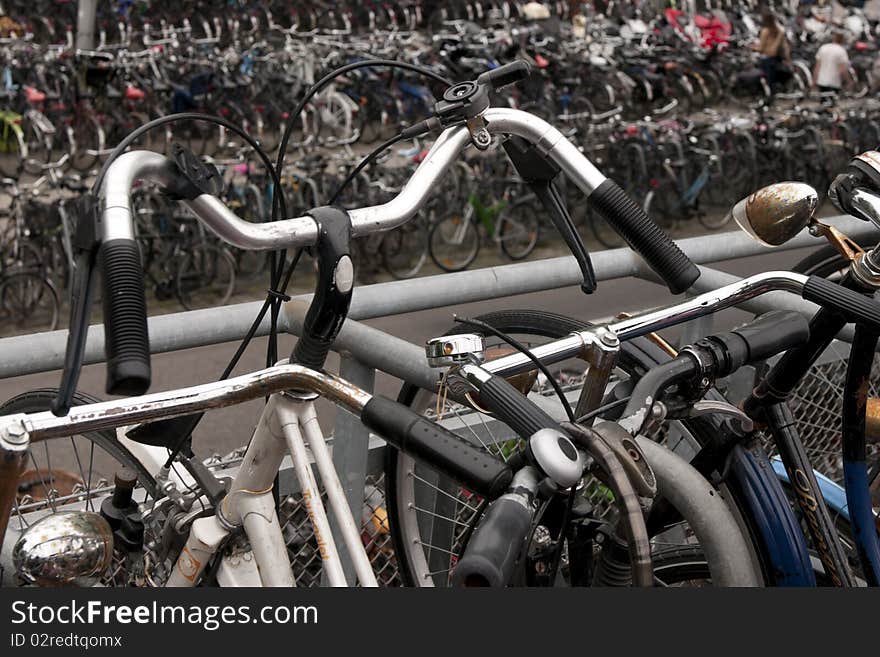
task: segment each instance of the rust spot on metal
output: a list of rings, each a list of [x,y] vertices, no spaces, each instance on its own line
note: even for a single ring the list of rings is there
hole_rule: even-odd
[[[866,412],[865,431],[866,437],[866,441],[870,443],[880,443],[880,398],[871,397],[867,399]],[[880,482],[880,477],[877,481]]]
[[[745,210],[749,224],[757,237],[768,244],[775,246],[781,245],[793,237],[809,224],[818,204],[818,200],[815,190],[803,183],[795,182],[783,182],[769,185],[753,193],[747,198]]]
[[[811,230],[815,234],[823,236],[838,252],[841,256],[851,262],[864,253],[860,245],[834,227],[814,220]]]

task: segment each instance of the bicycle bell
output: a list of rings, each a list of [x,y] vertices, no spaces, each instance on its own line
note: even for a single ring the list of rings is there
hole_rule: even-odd
[[[482,362],[484,358],[484,344],[482,336],[475,334],[458,334],[429,339],[426,343],[425,350],[429,366],[437,368],[446,367],[473,361]]]

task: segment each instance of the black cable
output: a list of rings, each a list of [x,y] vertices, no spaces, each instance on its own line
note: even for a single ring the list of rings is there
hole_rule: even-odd
[[[335,191],[328,204],[331,205],[335,204],[341,194],[344,190],[364,168],[370,164],[380,154],[397,143],[405,139],[405,135],[399,134],[382,143],[364,158],[361,161],[348,175]]]
[[[315,95],[321,91],[336,78],[349,72],[360,68],[375,67],[397,68],[420,74],[448,87],[453,85],[452,81],[424,67],[394,60],[378,59],[372,59],[355,62],[339,67],[323,77],[311,87],[289,115],[287,124],[280,145],[276,165],[278,172],[282,170],[287,148],[294,125],[307,104]]]
[[[409,70],[430,78],[448,87],[452,85],[451,81],[423,67],[393,60],[366,60],[339,67],[326,75],[309,89],[288,117],[275,166],[271,162],[257,142],[239,128],[224,119],[195,113],[186,113],[162,117],[142,126],[123,140],[113,151],[97,177],[96,185],[102,181],[107,168],[138,137],[148,131],[175,120],[201,120],[223,125],[241,137],[255,149],[272,177],[274,188],[270,221],[274,221],[287,214],[280,174],[283,169],[285,154],[294,125],[308,102],[336,78],[358,68],[380,66]],[[267,368],[278,360],[277,347],[277,324],[282,301],[286,298],[286,289],[293,272],[301,257],[304,249],[299,249],[287,267],[287,251],[280,251],[280,261],[276,262],[277,252],[270,252],[270,291],[256,319],[243,339],[232,359],[225,369],[221,381],[229,376],[246,349],[267,312],[271,314],[266,358]],[[187,432],[180,436],[173,449],[169,461],[175,457],[204,414],[193,415]],[[384,149],[403,139],[404,135],[399,135],[393,140],[389,140],[368,156],[359,166],[359,171]],[[348,178],[334,195],[334,200],[349,182]]]
[[[462,318],[454,315],[453,321],[477,327],[487,331],[505,342],[529,358],[545,376],[559,398],[562,405],[570,422],[574,423],[575,419],[573,411],[561,388],[555,378],[546,367],[538,358],[534,356],[530,350],[518,341],[487,323],[476,319]]]
[[[231,131],[242,138],[256,152],[276,186],[280,188],[280,179],[276,169],[271,160],[256,140],[238,126],[221,117],[192,112],[167,115],[154,119],[140,126],[120,141],[110,154],[100,170],[96,178],[92,188],[93,193],[99,191],[108,170],[114,161],[122,154],[142,135],[166,124],[181,121],[200,121],[219,125]],[[283,198],[279,200],[281,206],[280,208],[286,215],[286,208]]]
[[[581,424],[587,420],[591,419],[608,411],[613,410],[625,404],[630,400],[629,396],[601,406],[593,410],[578,418],[577,417],[576,424]]]
[[[265,301],[254,321],[240,343],[234,355],[218,380],[222,381],[229,377],[245,352],[246,348],[255,335],[271,304],[271,294]],[[204,413],[192,415],[192,423],[171,448],[169,457],[165,465],[169,467],[171,463],[185,444],[188,438],[197,425]],[[301,257],[303,250],[299,249],[290,263],[284,276],[282,288],[286,289],[293,272]]]
[[[548,574],[548,580],[551,586],[553,586],[558,570],[561,561],[563,544],[566,529],[571,517],[577,490],[576,486],[572,486],[568,498],[561,522],[553,557],[553,561]]]
[[[397,68],[414,72],[431,79],[447,87],[452,86],[453,82],[425,67],[393,60],[376,59],[354,62],[334,69],[312,85],[290,114],[279,147],[275,168],[279,172],[283,171],[284,160],[294,125],[310,100],[338,77],[354,70],[371,67]],[[267,354],[267,364],[277,361],[277,333],[275,329],[280,308],[280,301],[276,300],[271,306],[272,317]],[[274,194],[272,200],[271,221],[277,220],[279,213],[286,214],[280,205],[283,201],[282,194]],[[270,266],[273,270],[272,289],[277,289],[278,280],[283,272],[286,254],[275,269],[274,258]],[[285,288],[277,291],[284,295]]]

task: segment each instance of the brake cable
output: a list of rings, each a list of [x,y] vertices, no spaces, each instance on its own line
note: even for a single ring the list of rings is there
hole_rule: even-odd
[[[358,68],[377,67],[398,68],[418,73],[448,87],[452,82],[427,68],[403,62],[376,59],[354,62],[331,71],[309,89],[288,117],[275,165],[271,170],[274,187],[270,220],[274,222],[287,214],[280,176],[293,127],[308,102],[336,78]],[[270,287],[265,301],[257,317],[243,338],[233,357],[220,379],[228,378],[256,333],[266,314],[270,313],[269,336],[266,362],[268,367],[277,362],[277,325],[282,302],[289,299],[286,290],[295,268],[299,262],[304,251],[299,248],[288,265],[286,251],[282,252],[280,261],[276,263],[277,252],[270,252]],[[160,420],[145,426],[155,426],[159,429],[179,434],[166,462],[171,462],[183,447],[204,414],[197,414],[168,420]],[[375,158],[382,150],[376,149],[367,159]],[[344,187],[345,183],[334,195],[334,201]],[[367,162],[362,162],[361,171]],[[398,135],[402,140],[406,135]]]

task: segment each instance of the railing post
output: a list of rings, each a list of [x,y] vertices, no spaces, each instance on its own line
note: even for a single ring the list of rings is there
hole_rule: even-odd
[[[82,50],[93,50],[95,46],[95,38],[96,18],[97,0],[79,0],[77,11],[77,19],[76,48]]]
[[[364,496],[368,457],[370,432],[354,415],[340,408],[337,412],[332,451],[333,462],[345,492],[347,501],[357,524],[360,525]],[[341,352],[340,377],[367,391],[372,392],[375,379],[375,370],[363,364],[347,352]],[[351,586],[355,583],[354,570],[350,556],[342,549],[340,555],[346,579]],[[331,529],[336,536],[339,528],[335,517],[331,517]]]

